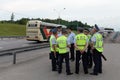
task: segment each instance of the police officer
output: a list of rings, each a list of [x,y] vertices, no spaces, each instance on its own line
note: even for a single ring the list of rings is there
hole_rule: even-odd
[[[70,70],[69,59],[69,53],[67,49],[67,47],[71,47],[69,46],[70,44],[69,45],[67,39],[66,34],[67,34],[66,30],[63,29],[62,32],[62,37],[61,35],[58,39],[57,37],[57,43],[59,50],[59,58],[58,56],[59,61],[58,72],[60,75],[62,71],[62,63],[63,59],[65,59],[66,67],[66,71],[67,75],[72,75],[73,73],[72,74]]]
[[[72,28],[70,27],[68,28],[67,29],[69,34],[68,38],[68,42],[69,41],[71,46],[70,49],[71,56],[70,59],[72,61],[74,61],[75,57],[74,56],[74,44],[75,34],[76,33],[72,32]]]
[[[89,29],[85,28],[84,30],[84,34],[87,35],[89,42],[88,43],[87,54],[88,64],[88,68],[92,68],[93,63],[92,56],[90,43],[91,35]]]
[[[84,71],[85,74],[88,74],[88,70],[87,61],[87,53],[85,52],[88,46],[88,40],[87,36],[83,33],[83,29],[81,28],[79,28],[78,31],[78,33],[75,38],[75,42],[76,52],[76,58],[75,69],[75,73],[78,74],[79,74],[79,64],[80,66],[79,62],[81,58],[82,55],[82,59]]]
[[[62,26],[57,26],[57,37],[58,39],[61,35],[62,37]],[[57,52],[59,53],[59,48],[57,46]],[[64,61],[63,59],[62,64]],[[59,56],[59,54],[57,55]]]
[[[62,26],[57,26],[57,32],[58,30],[57,35],[58,37],[62,36]]]
[[[98,73],[102,73],[102,64],[101,55],[103,51],[103,38],[101,34],[99,32],[98,34],[99,28],[96,24],[92,30],[93,35],[91,39],[92,44],[91,42],[91,44],[93,53],[93,57],[94,65],[93,73],[90,74],[92,75],[98,75]]]
[[[51,54],[50,52],[51,57],[52,69],[52,71],[57,71],[57,65],[56,67],[57,62],[57,58],[56,47],[56,43],[57,45],[56,41],[57,29],[53,29],[52,32],[52,34],[49,41],[50,43],[50,48]]]

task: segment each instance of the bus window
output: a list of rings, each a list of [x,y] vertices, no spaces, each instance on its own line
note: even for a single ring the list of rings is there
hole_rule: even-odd
[[[35,27],[37,27],[37,24],[35,24]]]
[[[37,24],[29,24],[28,27],[37,27]]]

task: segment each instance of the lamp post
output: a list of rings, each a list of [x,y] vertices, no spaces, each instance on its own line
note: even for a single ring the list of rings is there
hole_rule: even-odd
[[[64,9],[57,11],[59,10],[54,9],[54,11],[56,11],[58,15],[58,22],[60,25],[60,21],[61,17],[60,19],[61,13],[62,11],[66,9],[67,8],[62,8]]]

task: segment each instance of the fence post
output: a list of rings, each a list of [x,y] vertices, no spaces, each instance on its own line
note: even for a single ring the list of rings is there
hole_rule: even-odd
[[[17,53],[13,52],[13,64],[16,64],[16,54]]]

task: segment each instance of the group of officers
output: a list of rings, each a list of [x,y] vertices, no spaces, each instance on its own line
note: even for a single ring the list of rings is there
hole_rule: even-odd
[[[77,34],[74,33],[71,28],[63,29],[62,30],[62,26],[58,26],[57,28],[52,29],[52,34],[49,40],[50,44],[50,56],[52,67],[52,71],[58,71],[59,74],[63,73],[62,72],[62,65],[65,61],[66,67],[66,73],[67,75],[71,75],[73,74],[70,69],[70,64],[69,60],[74,61],[75,61],[75,73],[78,74],[79,74],[79,68],[81,61],[82,61],[84,72],[84,74],[88,74],[88,68],[92,68],[94,61],[94,65],[93,72],[89,74],[94,75],[99,75],[97,74],[102,73],[102,64],[101,55],[103,51],[103,40],[102,36],[99,32],[99,27],[96,25],[95,24],[93,28],[90,32],[90,30],[86,28],[87,29],[79,28],[77,30]],[[70,57],[69,55],[70,52]],[[75,55],[76,52],[76,57]]]

